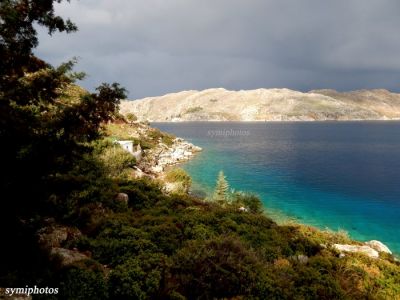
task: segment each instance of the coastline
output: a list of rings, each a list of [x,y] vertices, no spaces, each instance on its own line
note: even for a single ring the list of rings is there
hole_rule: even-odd
[[[345,252],[350,252],[363,253],[372,258],[378,258],[380,252],[388,253],[393,256],[396,261],[400,258],[399,253],[393,252],[384,244],[378,240],[368,240],[362,241],[352,237],[348,231],[345,228],[336,230],[331,229],[327,226],[325,227],[321,225],[310,224],[301,221],[301,218],[295,216],[291,216],[278,209],[270,209],[264,205],[264,215],[272,220],[281,226],[293,226],[305,231],[314,231],[325,236],[336,236],[340,239],[346,240],[348,243],[336,243],[332,246],[342,253]],[[169,169],[175,167],[180,164],[184,164],[194,157],[194,155],[189,158],[165,164],[163,171],[159,173],[161,179]],[[196,192],[203,196],[209,193],[203,188],[203,189],[199,186],[197,186]],[[182,139],[178,138],[178,140],[182,140],[183,142],[195,147],[194,145]],[[193,193],[192,189],[189,193]],[[380,245],[378,247],[374,244]]]
[[[156,177],[162,177],[169,168],[176,165],[187,161],[193,158],[198,152],[202,151],[202,148],[195,145],[181,138],[177,137],[173,140],[172,145],[168,145],[164,143],[159,142],[157,146],[149,150],[145,151],[145,158],[144,162],[141,162],[141,165],[146,172],[151,174]]]
[[[331,123],[360,122],[396,122],[400,121],[400,118],[389,118],[387,119],[322,119],[318,120],[312,119],[300,119],[278,120],[173,120],[153,121],[149,121],[151,124],[156,123],[172,123],[170,124],[179,123],[303,123],[301,122],[308,123],[317,123],[319,122],[324,123],[328,123],[333,122]]]
[[[386,166],[382,174],[398,174],[397,165],[390,162],[399,141],[397,134],[399,122],[394,121],[380,122],[278,123],[195,123],[153,123],[160,129],[183,137],[204,148],[204,153],[182,166],[193,178],[193,188],[200,197],[204,190],[212,193],[218,171],[222,169],[235,190],[254,191],[263,199],[264,207],[278,209],[288,213],[289,219],[297,215],[296,222],[313,226],[323,230],[327,227],[336,231],[345,228],[353,239],[360,241],[380,239],[398,254],[400,250],[397,229],[389,224],[396,224],[396,214],[399,204],[394,204],[399,190],[392,177],[385,179],[372,173],[378,166]],[[249,136],[235,135],[214,136],[208,133],[226,129],[242,129],[250,132]],[[342,158],[342,163],[334,168],[326,166],[325,162],[332,166]],[[386,190],[377,189],[383,183],[388,183]],[[345,170],[349,170],[344,176],[334,179]],[[292,139],[292,133],[298,133],[299,138]],[[360,174],[354,180],[348,174]],[[312,162],[313,169],[308,169],[308,162]],[[321,177],[310,177],[313,173]],[[349,185],[342,184],[349,181]]]
[[[352,252],[364,254],[369,257],[376,259],[380,257],[380,253],[388,254],[393,256],[394,260],[399,261],[400,257],[400,253],[395,252],[379,240],[368,240],[362,241],[352,237],[346,229],[342,229],[334,230],[330,228],[304,222],[298,217],[289,215],[281,210],[268,208],[263,204],[264,211],[263,215],[270,219],[280,226],[288,226],[295,227],[306,234],[310,232],[314,235],[321,235],[323,238],[332,242],[329,246],[339,251],[341,256],[345,256],[345,253]],[[207,191],[198,187],[197,192],[203,195],[209,195]],[[328,246],[324,243],[320,245],[324,248]],[[253,191],[245,191],[250,193]]]
[[[133,170],[133,178],[147,177],[154,179],[164,176],[167,168],[189,160],[203,149],[181,138],[162,131],[157,128],[145,123],[139,122],[133,122],[129,124],[126,122],[110,123],[107,127],[107,135],[113,142],[118,141],[131,141],[136,151],[128,151],[137,158],[136,164]],[[137,155],[134,153],[140,153]]]

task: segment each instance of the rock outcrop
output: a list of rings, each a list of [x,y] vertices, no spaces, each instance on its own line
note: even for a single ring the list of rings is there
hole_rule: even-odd
[[[50,252],[51,256],[55,259],[59,259],[60,265],[63,267],[68,266],[76,262],[83,260],[89,259],[89,256],[75,250],[73,250],[62,248],[52,248]]]
[[[83,235],[77,228],[71,227],[67,227],[55,224],[42,228],[37,233],[38,243],[42,249],[49,252],[51,260],[55,260],[62,266],[67,266],[77,261],[90,258],[86,254],[73,250],[63,248],[66,242],[74,240]]]
[[[128,204],[129,198],[129,196],[125,193],[118,193],[116,197],[115,198],[116,201],[119,202],[123,203]]]
[[[366,242],[362,245],[356,245],[338,244],[334,244],[333,247],[337,250],[341,252],[346,252],[361,253],[366,255],[372,258],[378,258],[379,256],[379,252],[388,253],[388,254],[392,254],[392,253],[388,247],[381,242],[380,241],[372,240],[373,241]]]
[[[366,245],[370,247],[379,252],[383,252],[385,253],[392,254],[392,252],[390,250],[386,245],[379,241],[375,240],[372,240],[368,242],[365,242]]]
[[[379,255],[378,251],[375,250],[368,246],[364,245],[356,245],[338,244],[334,244],[333,247],[337,250],[341,252],[348,252],[359,253],[364,254],[372,258],[377,258],[380,256]]]
[[[132,101],[121,101],[121,113],[125,114],[132,111],[141,121],[146,120],[156,122],[205,121],[302,121],[325,120],[377,120],[400,119],[400,94],[390,92],[386,90],[364,90],[342,93],[332,90],[316,90],[305,93],[286,89],[262,89],[243,91],[231,91],[221,88],[198,91],[186,91]]]
[[[81,236],[82,234],[77,228],[61,226],[59,225],[51,225],[40,229],[37,233],[38,242],[41,247],[49,249],[53,248],[60,247],[68,240],[73,240]]]
[[[148,159],[143,162],[142,166],[145,165],[149,171],[156,174],[160,174],[164,171],[165,167],[174,165],[188,160],[192,157],[198,152],[203,150],[199,147],[194,145],[180,138],[175,138],[172,145],[168,146],[164,143],[160,143],[155,147],[146,152],[146,158]]]

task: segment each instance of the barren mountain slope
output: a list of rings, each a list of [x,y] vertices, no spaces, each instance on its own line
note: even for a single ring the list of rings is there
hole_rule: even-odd
[[[139,120],[158,121],[256,121],[305,120],[309,121],[316,120],[367,120],[400,119],[400,94],[392,93],[385,90],[365,90],[342,93],[331,90],[317,90],[306,93],[285,89],[262,89],[243,91],[231,91],[221,88],[198,91],[186,91],[132,101],[122,101],[121,106],[121,113],[125,114],[131,112],[138,116]]]

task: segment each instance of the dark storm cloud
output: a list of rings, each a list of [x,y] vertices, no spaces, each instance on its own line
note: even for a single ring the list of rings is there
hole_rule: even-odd
[[[343,90],[366,88],[385,88],[398,91],[400,76],[400,2],[396,0],[338,0],[332,1],[310,0],[136,0],[101,0],[75,1],[58,6],[57,11],[64,16],[70,17],[79,27],[79,32],[70,35],[58,34],[50,38],[40,32],[41,43],[37,51],[38,55],[56,64],[76,56],[80,57],[78,68],[90,74],[83,84],[90,89],[102,82],[118,81],[129,89],[131,98],[157,95],[180,90],[220,87],[231,89],[247,89],[263,87],[284,87],[301,90],[320,88],[332,88]]]

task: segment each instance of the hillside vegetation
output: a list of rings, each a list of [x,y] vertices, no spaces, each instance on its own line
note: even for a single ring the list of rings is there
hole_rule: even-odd
[[[329,120],[383,120],[400,118],[400,95],[386,90],[364,90],[342,93],[331,90],[317,90],[304,93],[287,89],[262,89],[243,91],[230,91],[222,88],[199,91],[186,91],[132,101],[122,101],[121,106],[121,113],[131,112],[137,115],[140,120],[146,120],[155,122],[172,121],[297,121]]]
[[[135,161],[127,152],[116,148],[111,139],[132,139],[145,145],[151,149],[157,145],[149,135],[135,136],[135,128],[143,128],[138,124],[133,127],[121,118],[105,126],[106,134],[92,144],[93,152],[80,161],[79,169],[73,170],[60,179],[65,188],[50,199],[53,209],[43,215],[38,213],[33,220],[25,220],[19,225],[21,241],[14,246],[25,247],[24,256],[3,265],[0,281],[3,286],[41,285],[59,287],[58,296],[35,296],[34,299],[232,299],[400,299],[400,265],[391,255],[381,254],[379,260],[355,253],[341,254],[334,249],[334,243],[356,243],[341,233],[328,232],[301,225],[278,225],[266,216],[257,197],[242,192],[231,194],[222,171],[216,183],[215,196],[208,200],[187,195],[190,179],[181,169],[167,172],[166,179],[170,182],[185,182],[186,188],[177,193],[166,193],[161,180],[148,177],[136,178],[134,174]],[[158,134],[156,141],[170,136],[157,130],[149,130]]]
[[[79,300],[124,299],[400,299],[400,265],[391,255],[380,253],[376,259],[352,253],[338,253],[332,245],[336,243],[356,243],[341,234],[333,234],[302,226],[279,226],[264,215],[258,197],[244,193],[229,194],[228,183],[221,172],[216,185],[215,197],[207,200],[188,195],[191,180],[183,171],[170,171],[164,178],[169,181],[177,180],[181,188],[176,193],[165,190],[163,179],[139,170],[137,158],[119,148],[115,140],[130,139],[144,146],[143,163],[152,163],[155,149],[171,150],[167,144],[178,145],[177,139],[145,124],[135,123],[135,118],[126,118],[118,113],[120,100],[126,98],[126,91],[117,83],[103,83],[91,94],[73,83],[84,75],[73,71],[74,61],[54,67],[36,57],[32,51],[38,45],[36,26],[41,25],[51,33],[77,30],[73,23],[55,14],[54,5],[62,1],[48,0],[44,1],[0,1],[0,53],[0,142],[1,146],[0,165],[0,231],[2,252],[0,256],[0,299],[22,299],[10,294],[10,289],[36,288],[53,291],[22,298]],[[202,113],[197,104],[188,114]],[[184,149],[195,149],[186,143]]]

